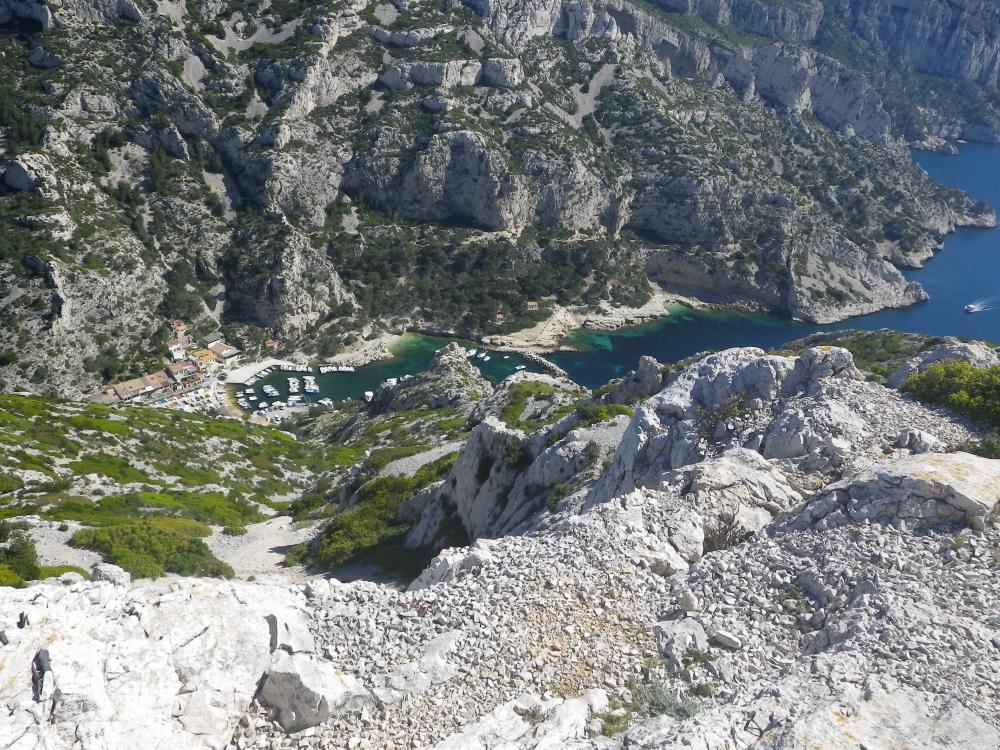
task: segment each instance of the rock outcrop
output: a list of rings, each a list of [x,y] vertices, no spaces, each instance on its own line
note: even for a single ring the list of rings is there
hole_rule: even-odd
[[[490,384],[469,360],[464,349],[453,341],[437,352],[425,371],[417,375],[404,377],[392,385],[383,384],[375,392],[368,406],[369,413],[379,414],[425,407],[431,409],[453,406],[468,408],[491,392]]]
[[[316,648],[301,594],[277,585],[199,581],[142,582],[129,585],[127,574],[113,566],[98,565],[92,582],[46,582],[21,591],[6,589],[0,602],[0,696],[5,706],[5,719],[0,724],[0,741],[7,747],[45,747],[116,748],[165,746],[220,749],[227,746],[240,714],[247,708],[263,677],[260,696],[266,702],[276,680],[309,684],[326,695],[336,693],[371,702],[372,698],[347,678],[328,679],[305,668]],[[283,710],[296,714],[299,730],[345,710],[344,700],[326,703],[327,709],[310,717],[303,709],[309,696],[282,689]]]

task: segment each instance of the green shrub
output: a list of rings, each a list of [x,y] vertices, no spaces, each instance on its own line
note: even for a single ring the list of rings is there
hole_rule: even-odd
[[[556,388],[552,384],[535,381],[526,381],[515,384],[510,390],[509,395],[510,399],[501,412],[500,418],[508,427],[517,428],[522,425],[522,417],[530,400],[535,400],[552,397],[556,392]]]
[[[1000,431],[993,430],[980,441],[969,443],[964,443],[958,446],[958,450],[967,452],[993,459],[1000,459]]]
[[[136,468],[126,459],[122,457],[102,453],[100,454],[88,454],[78,461],[70,463],[69,467],[78,475],[99,474],[113,479],[122,484],[150,482],[150,478],[143,472]]]
[[[247,530],[244,526],[240,526],[228,525],[223,528],[223,534],[230,536],[242,536],[248,534]]]
[[[80,429],[108,433],[120,436],[129,435],[130,429],[127,423],[122,421],[117,420],[96,418],[81,414],[70,417],[67,421],[73,426]]]
[[[0,520],[0,543],[4,543],[8,541],[14,532],[26,530],[31,526],[26,522],[13,522],[4,520]]]
[[[132,574],[134,578],[157,577],[167,572],[187,576],[233,577],[232,568],[214,557],[202,540],[193,535],[150,520],[143,520],[95,529],[83,529],[75,533],[69,542],[74,546],[95,550],[107,561],[118,565]]]
[[[605,403],[590,401],[584,401],[577,404],[576,411],[579,416],[578,427],[585,427],[605,421],[620,415],[631,415],[634,411],[629,407],[621,404]]]
[[[911,394],[920,401],[944,405],[981,423],[994,427],[1000,427],[1000,365],[989,368],[977,368],[964,361],[942,361],[931,365],[922,373],[912,375],[903,383],[900,390]]]
[[[20,588],[25,585],[25,581],[13,570],[8,566],[4,564],[0,564],[0,587],[9,587]]]
[[[58,505],[46,511],[43,516],[50,520],[76,520],[90,526],[104,526],[117,524],[132,519],[144,518],[157,514],[168,514],[174,518],[186,518],[206,524],[227,525],[238,525],[263,520],[264,516],[253,506],[239,498],[216,492],[164,491],[143,491],[121,495],[111,495],[94,502],[84,498],[66,498]]]
[[[23,481],[19,478],[15,476],[7,474],[0,474],[0,494],[7,494],[23,487]]]
[[[332,568],[342,566],[358,554],[406,533],[408,527],[395,521],[396,514],[401,502],[413,493],[413,484],[410,478],[393,476],[375,479],[363,486],[359,492],[359,503],[337,515],[326,525],[317,539],[310,556],[314,562]]]
[[[636,710],[642,714],[650,716],[660,716],[665,715],[678,720],[688,719],[695,715],[699,709],[697,702],[684,698],[678,698],[661,685],[642,685],[632,693]]]
[[[286,559],[286,564],[295,564],[302,560],[329,569],[336,568],[361,558],[372,559],[389,567],[408,568],[414,564],[410,553],[404,549],[401,543],[410,527],[395,520],[400,504],[416,492],[446,475],[457,458],[458,453],[451,453],[424,466],[411,477],[395,476],[377,478],[363,485],[358,491],[355,504],[332,518],[323,528],[306,551],[294,549]]]
[[[41,566],[39,570],[38,580],[43,580],[49,578],[59,577],[66,573],[72,572],[81,575],[84,579],[89,580],[91,576],[89,572],[76,566],[70,565],[60,565],[56,566]]]
[[[7,566],[17,575],[24,580],[32,580],[38,578],[40,570],[36,548],[32,539],[22,532],[18,531],[11,535],[8,546],[0,551],[0,564]]]

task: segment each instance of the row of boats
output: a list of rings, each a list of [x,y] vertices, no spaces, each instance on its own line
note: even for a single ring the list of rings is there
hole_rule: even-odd
[[[466,357],[470,359],[477,359],[483,362],[487,362],[491,360],[491,356],[487,352],[487,350],[480,351],[475,348],[465,350]],[[514,368],[517,372],[526,368],[526,365],[519,365]],[[510,358],[510,355],[504,355],[501,359],[506,360]]]
[[[301,404],[309,399],[302,394],[320,394],[320,389],[313,374],[317,369],[319,374],[327,374],[337,372],[356,372],[355,367],[344,365],[326,365],[315,368],[308,365],[285,364],[280,367],[268,367],[244,382],[244,389],[236,393],[236,400],[240,407],[248,411],[271,411]],[[271,384],[262,384],[261,389],[265,400],[256,394],[253,388],[257,383],[277,371],[299,373],[302,377],[291,376],[287,378],[288,389],[288,398],[282,399],[279,389]],[[491,360],[491,354],[485,349],[470,348],[465,351],[465,357],[485,363]],[[366,402],[371,401],[375,396],[375,391],[365,391],[362,396]],[[325,405],[333,405],[332,399],[322,398],[313,402]],[[400,382],[395,378],[388,378],[384,384],[391,387]],[[513,368],[517,371],[526,369],[526,365],[519,365]],[[502,355],[502,359],[508,360],[511,355]]]

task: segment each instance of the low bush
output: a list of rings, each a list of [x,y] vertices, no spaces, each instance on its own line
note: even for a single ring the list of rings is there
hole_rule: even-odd
[[[633,409],[622,404],[602,403],[591,401],[584,401],[577,404],[576,411],[579,416],[578,427],[587,427],[610,419],[616,416],[623,415],[631,416]]]
[[[236,526],[231,525],[223,527],[223,534],[230,536],[242,536],[248,534],[247,529],[243,526]]]
[[[699,710],[698,702],[682,697],[678,697],[662,686],[652,684],[642,686],[633,691],[634,707],[638,713],[648,716],[661,716],[665,715],[680,721],[690,718],[697,714]]]
[[[5,474],[0,474],[0,495],[10,493],[23,487],[23,481],[13,475]]]
[[[118,420],[98,418],[80,414],[70,417],[67,421],[73,426],[79,429],[88,430],[107,433],[119,436],[129,435],[130,429],[126,422]]]
[[[185,576],[233,577],[232,568],[214,557],[202,540],[187,530],[178,530],[185,525],[156,523],[151,520],[143,520],[95,529],[83,529],[75,533],[70,541],[71,545],[99,552],[106,561],[116,564],[131,573],[134,578],[157,577],[167,573],[174,573]],[[196,527],[186,526],[192,530]]]
[[[58,577],[70,572],[79,574],[85,579],[89,580],[91,576],[89,572],[79,567],[71,565],[60,565],[56,566],[40,566],[38,579],[41,580]]]
[[[43,515],[50,520],[76,520],[91,526],[105,526],[118,524],[128,520],[142,518],[158,514],[170,514],[170,517],[190,519],[204,524],[227,525],[237,526],[261,520],[265,517],[253,506],[239,498],[216,492],[203,493],[184,491],[143,491],[121,495],[112,495],[95,502],[79,497],[67,497],[58,505],[46,511]]]
[[[958,446],[958,450],[967,452],[993,459],[1000,459],[1000,431],[994,429],[980,441],[968,443],[964,443]]]
[[[370,560],[395,569],[409,569],[413,567],[413,555],[421,553],[406,550],[401,543],[410,527],[395,520],[400,504],[416,492],[446,475],[457,458],[458,453],[451,453],[421,467],[412,477],[396,476],[380,477],[365,484],[358,490],[355,504],[330,519],[308,548],[293,550],[286,558],[286,564],[295,564],[301,561],[327,569],[333,569],[361,559]]]
[[[20,531],[16,531],[10,536],[8,546],[4,549],[0,549],[0,565],[4,565],[24,581],[38,579],[40,571],[37,553],[34,543],[26,534]]]
[[[147,483],[151,481],[145,473],[134,467],[126,458],[105,454],[88,454],[78,461],[70,463],[68,467],[81,477],[90,474],[97,474],[109,477],[122,484],[135,483]]]
[[[9,587],[20,588],[24,586],[25,582],[23,578],[19,576],[15,571],[5,564],[0,564],[0,587]]]
[[[15,532],[29,529],[29,524],[23,521],[17,522],[8,521],[4,520],[0,520],[0,543],[6,543]]]
[[[899,390],[912,394],[917,400],[946,406],[983,424],[993,427],[1000,427],[1000,365],[989,368],[977,368],[967,362],[950,360],[932,364],[922,373],[911,375],[903,384]]]
[[[515,384],[510,390],[508,403],[504,407],[499,418],[509,427],[516,428],[522,426],[522,417],[530,400],[547,399],[556,394],[556,388],[551,384],[535,381],[526,381]]]

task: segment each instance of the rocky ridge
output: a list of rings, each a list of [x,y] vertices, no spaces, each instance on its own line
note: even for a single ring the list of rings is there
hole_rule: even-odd
[[[454,469],[458,517],[475,541],[468,547],[444,550],[406,592],[369,582],[314,581],[301,585],[167,581],[129,585],[110,569],[95,583],[40,584],[4,597],[0,606],[3,699],[16,721],[2,740],[53,747],[73,735],[83,748],[110,745],[136,721],[116,699],[118,674],[134,680],[137,653],[157,660],[156,700],[142,706],[146,732],[190,746],[227,747],[621,748],[690,745],[763,748],[885,746],[971,748],[1000,744],[996,718],[1000,593],[996,580],[1000,463],[968,454],[943,452],[975,435],[975,428],[863,379],[846,350],[824,345],[787,358],[745,348],[711,355],[672,373],[616,428],[612,461],[583,474],[567,498],[527,515],[511,536],[505,526],[478,525],[508,508],[475,461],[488,434],[544,446],[518,470],[546,482],[586,427],[574,414],[525,436],[490,417],[472,432]],[[215,644],[219,611],[239,617],[242,648],[227,650],[233,668],[218,676],[201,651]],[[110,647],[116,656],[102,668],[87,665],[101,654]]]

